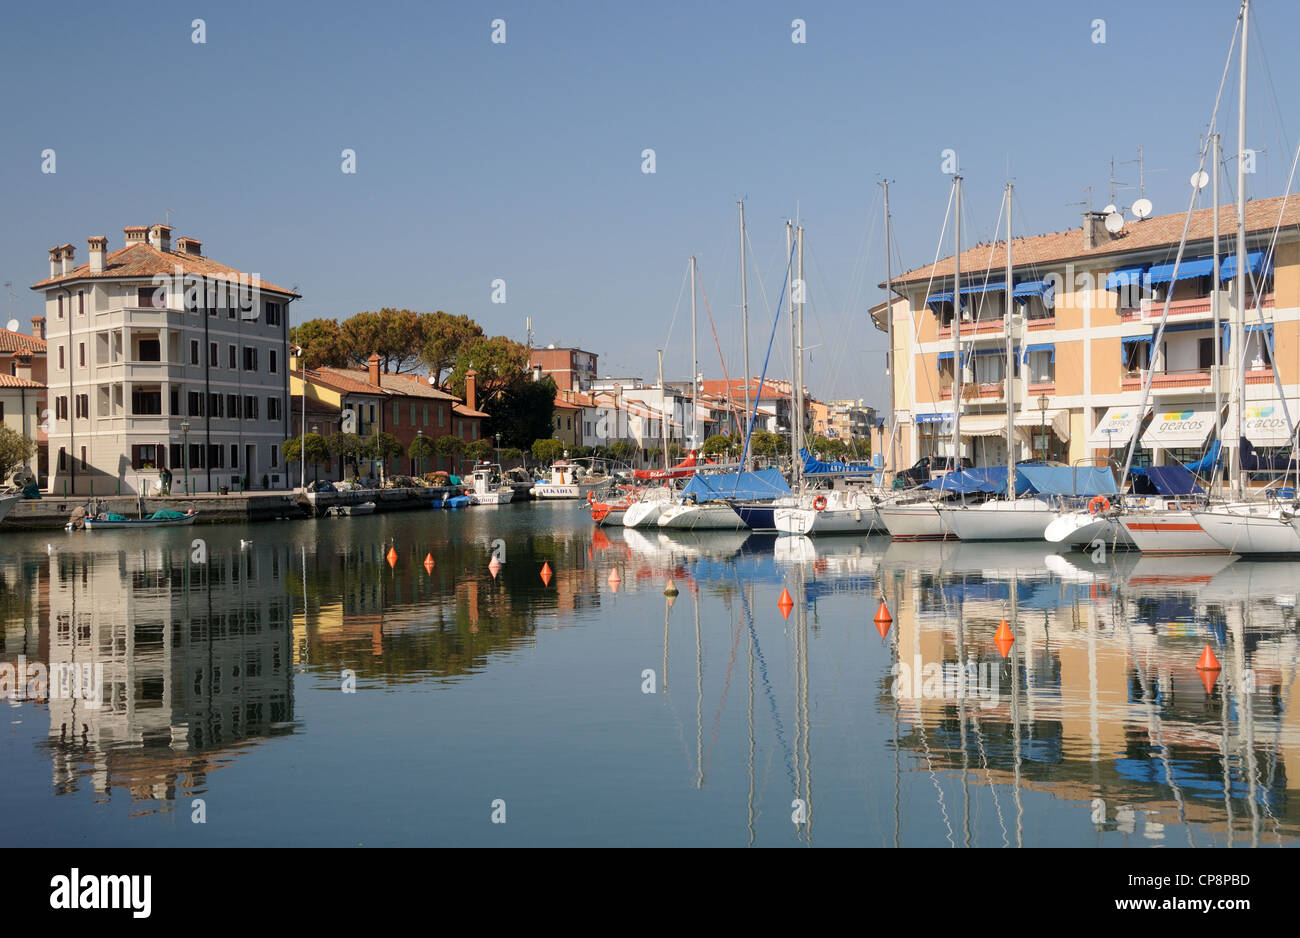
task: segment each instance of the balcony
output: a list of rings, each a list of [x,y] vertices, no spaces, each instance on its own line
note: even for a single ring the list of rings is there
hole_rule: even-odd
[[[1050,330],[1056,328],[1056,320],[1054,315],[1049,317],[1027,320],[1026,324],[1029,331],[1037,331]]]
[[[1206,388],[1212,387],[1212,369],[1195,369],[1197,370],[1165,371],[1157,372],[1151,380],[1151,389],[1153,394],[1176,393],[1182,390]],[[1245,384],[1250,385],[1267,385],[1275,383],[1272,369],[1248,369]],[[1121,380],[1121,391],[1141,391],[1147,371],[1128,372]],[[1225,394],[1227,379],[1225,375]]]
[[[1211,296],[1173,301],[1170,305],[1169,314],[1171,318],[1176,317],[1193,319],[1200,318],[1211,318],[1212,309]],[[1140,306],[1119,308],[1120,319],[1124,322],[1158,322],[1164,311],[1164,301],[1143,300]],[[1274,294],[1270,292],[1263,296],[1261,305],[1262,309],[1273,309],[1275,304]],[[1226,293],[1219,310],[1222,318],[1230,313],[1230,293]],[[1248,308],[1255,309],[1255,300],[1252,296],[1248,301]]]
[[[962,384],[962,401],[997,401],[1003,399],[1005,381],[1001,380],[993,382],[974,382]],[[940,400],[951,401],[953,394],[953,388],[951,384],[942,388],[940,392]]]
[[[1001,316],[994,318],[985,318],[975,321],[963,321],[961,325],[961,336],[966,337],[989,335],[1001,335],[1004,331],[1004,322]],[[939,338],[950,338],[952,334],[951,325],[941,326],[938,332]]]

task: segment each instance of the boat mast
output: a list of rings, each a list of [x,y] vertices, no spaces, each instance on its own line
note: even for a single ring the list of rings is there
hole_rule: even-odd
[[[663,349],[658,349],[658,368],[659,386],[661,393],[660,414],[663,466],[666,471],[669,467],[668,444],[669,433],[666,400],[666,392],[663,374]]]
[[[793,412],[794,399],[793,389],[798,351],[796,335],[796,322],[794,294],[796,287],[792,277],[791,287],[789,291],[789,308],[791,327],[791,388],[790,431],[792,464],[791,471],[791,482],[797,481],[794,468],[798,460],[797,430]],[[786,240],[788,272],[793,274],[790,264],[793,259],[793,224],[787,220],[786,227]]]
[[[803,328],[806,285],[804,280],[803,259],[803,229],[800,225],[797,229],[797,255],[799,294],[796,336],[796,366],[793,387],[794,418],[798,442],[794,449],[794,478],[802,483],[803,460],[800,452],[804,446],[804,408],[803,385]]]
[[[698,363],[696,313],[696,258],[693,254],[690,258],[690,273],[692,284],[691,309],[692,339],[691,414],[691,444],[693,449],[698,448],[697,430],[698,412]]]
[[[1016,498],[1014,438],[1014,425],[1013,376],[1014,366],[1013,334],[1012,225],[1012,184],[1008,181],[1006,187],[1007,235],[1005,273],[1006,297],[1004,329],[1006,346],[1005,353],[1006,359],[1004,381],[1004,394],[1006,406],[1007,428],[1006,445],[1007,497],[1012,501]]]
[[[750,372],[747,297],[746,262],[746,234],[743,199],[738,201],[739,209],[740,243],[743,354],[744,358],[744,392],[745,424],[747,429],[750,419]],[[740,466],[742,471],[746,470],[751,457],[746,452],[745,465]]]
[[[896,351],[894,343],[891,255],[891,218],[889,209],[888,180],[880,182],[883,189],[885,226],[886,279],[885,284],[885,296],[889,349],[887,362],[890,390],[889,394],[890,408],[888,420],[890,431],[890,451],[889,468],[896,470],[897,465],[896,414]]]
[[[1220,321],[1220,259],[1219,204],[1220,137],[1217,130],[1211,134],[1213,225],[1213,261],[1211,303],[1213,327],[1212,333],[1214,345],[1215,438],[1219,447],[1217,464],[1212,470],[1212,491],[1221,488],[1221,467],[1226,457],[1224,453],[1222,417],[1222,341]]]
[[[958,173],[954,176],[955,198],[955,234],[953,308],[952,330],[954,366],[953,397],[954,416],[952,438],[952,461],[949,468],[961,469],[960,417],[961,413],[960,400],[963,373],[960,344],[961,323],[960,260],[961,246],[962,176]]]
[[[1235,453],[1231,463],[1233,497],[1239,500],[1243,497],[1243,481],[1241,467],[1240,439],[1244,435],[1245,407],[1245,348],[1244,311],[1246,299],[1245,188],[1246,183],[1245,160],[1249,20],[1250,0],[1243,0],[1241,16],[1242,22],[1238,114],[1236,253],[1237,257],[1236,284],[1236,307],[1230,347],[1234,350],[1234,383],[1233,394],[1236,400],[1235,412],[1237,416],[1236,432],[1239,439],[1233,441]]]

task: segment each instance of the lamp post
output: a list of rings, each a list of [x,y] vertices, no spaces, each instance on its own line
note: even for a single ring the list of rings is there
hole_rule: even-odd
[[[417,474],[423,477],[423,447],[417,447],[417,451],[421,454],[417,459]],[[417,429],[417,440],[423,440],[423,434],[422,429]]]
[[[301,489],[305,492],[305,446],[306,424],[307,376],[307,368],[303,346],[294,346],[302,367],[302,409],[300,434]]]
[[[1038,402],[1040,407],[1040,416],[1041,420],[1040,431],[1042,442],[1042,459],[1046,463],[1047,440],[1045,430],[1045,413],[1048,402],[1048,396],[1044,393],[1040,395]]]
[[[190,424],[188,420],[183,420],[181,424],[181,428],[183,432],[183,463],[185,475],[185,491],[188,496],[190,493],[190,482],[188,440],[188,433],[190,429]]]
[[[500,465],[501,432],[497,432],[495,435],[496,455],[495,460],[498,465]]]

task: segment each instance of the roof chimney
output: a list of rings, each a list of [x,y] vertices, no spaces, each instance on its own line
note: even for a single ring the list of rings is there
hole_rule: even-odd
[[[128,246],[141,243],[146,243],[148,230],[147,226],[128,226],[123,228],[125,244]]]
[[[32,362],[33,356],[31,351],[27,347],[23,347],[14,353],[13,358],[15,367],[14,376],[21,379],[32,380]]]
[[[89,252],[89,273],[94,274],[103,273],[105,266],[105,261],[107,238],[102,236],[88,238]]]
[[[60,247],[61,257],[61,273],[66,275],[74,269],[75,265],[75,248],[70,244],[65,244]]]
[[[57,246],[49,249],[50,273],[50,277],[53,278],[60,276],[61,272],[61,266],[62,248]]]
[[[380,356],[376,353],[372,353],[367,360],[369,381],[371,385],[380,386],[380,364],[382,360]]]
[[[32,329],[32,335],[37,338],[42,340],[46,339],[46,320],[44,316],[36,316],[31,317]]]
[[[465,379],[465,402],[468,409],[477,411],[476,388],[476,380],[477,372],[472,368],[467,371]]]
[[[1091,250],[1111,241],[1114,237],[1105,227],[1106,212],[1084,212],[1084,250]]]
[[[201,256],[201,242],[195,239],[187,237],[177,238],[178,250],[182,253],[197,256]]]
[[[171,252],[171,227],[163,224],[155,224],[149,230],[149,244],[157,250],[166,253]]]

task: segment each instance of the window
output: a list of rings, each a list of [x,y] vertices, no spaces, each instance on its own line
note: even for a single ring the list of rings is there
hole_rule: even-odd
[[[226,398],[227,402],[227,416],[232,419],[238,419],[241,415],[241,407],[240,409],[241,398],[235,394],[228,394]]]
[[[1037,384],[1054,383],[1054,373],[1053,352],[1046,350],[1031,351],[1028,358],[1029,382]]]
[[[205,448],[202,444],[192,443],[189,446],[189,469],[196,469],[207,468],[204,462]]]
[[[224,417],[224,399],[222,395],[218,393],[210,393],[208,396],[209,415],[218,418]]]
[[[257,348],[250,346],[245,346],[243,350],[243,370],[250,372],[256,372],[258,369],[257,364],[258,352]]]
[[[266,324],[272,326],[280,325],[281,319],[282,307],[280,303],[267,302],[266,307]]]
[[[422,407],[422,420],[424,428],[429,426],[429,405],[425,403]]]
[[[267,397],[267,404],[268,420],[273,421],[281,420],[283,415],[282,410],[282,400],[276,397]]]
[[[75,397],[75,415],[77,419],[89,418],[88,395],[84,394],[80,394]]]
[[[152,337],[150,338],[139,338],[137,347],[138,351],[137,361],[144,362],[161,362],[161,347],[159,337]]]
[[[412,402],[409,409],[410,423],[411,427],[416,425],[416,406],[414,402]]]
[[[208,315],[213,318],[217,317],[219,313],[219,309],[214,305],[208,308]]]
[[[80,460],[81,468],[84,472],[88,468],[87,455],[87,448],[82,445],[80,452]]]
[[[225,468],[222,464],[223,450],[221,446],[217,444],[211,444],[207,446],[207,466],[210,468]]]
[[[235,320],[237,316],[237,300],[233,297],[230,298],[227,311],[228,319],[231,320]]]
[[[203,393],[192,391],[188,393],[188,415],[196,417],[203,416]]]
[[[278,359],[276,350],[269,350],[269,373],[278,373]]]
[[[250,395],[244,397],[244,404],[243,415],[245,419],[252,420],[258,419],[259,413],[259,407],[258,398]]]
[[[59,370],[65,370],[65,347],[61,345],[58,348],[58,366]]]
[[[55,415],[57,420],[66,420],[68,417],[68,397],[58,397],[56,401]]]
[[[84,290],[78,291],[78,315],[85,315],[85,294]],[[84,464],[84,457],[83,462]]]
[[[175,416],[180,414],[179,396],[180,392],[178,388],[173,387],[170,391],[170,407],[169,414]]]
[[[143,386],[137,385],[132,387],[132,415],[162,415],[162,395],[160,386]]]
[[[67,471],[66,458],[66,448],[60,447],[58,454],[58,458],[57,462],[58,466],[58,471],[62,472]]]
[[[60,294],[57,298],[57,318],[61,319],[64,318],[64,297]]]
[[[269,447],[270,453],[270,467],[274,468],[278,467],[279,452],[279,448],[273,444]]]
[[[219,367],[219,348],[217,342],[211,342],[209,349],[208,364],[209,368],[215,368]]]
[[[153,444],[134,444],[131,449],[132,469],[137,470],[156,468],[157,464],[159,447]]]
[[[1204,337],[1199,339],[1198,344],[1198,354],[1199,368],[1204,369],[1209,369],[1213,367],[1214,363],[1214,337]]]
[[[237,444],[230,444],[229,448],[230,458],[230,469],[237,469],[239,466],[239,460],[238,458],[239,448]]]
[[[237,347],[234,345],[228,345],[228,368],[231,370],[237,370]]]
[[[79,343],[79,367],[86,367],[86,347],[84,342]]]
[[[394,400],[392,407],[392,422],[394,427],[400,426],[400,406],[398,402]]]
[[[150,286],[137,288],[137,306],[141,308],[166,308],[166,290],[164,286]]]
[[[437,424],[439,428],[443,428],[445,424],[446,411],[446,407],[442,406],[437,406],[437,412],[438,420]]]
[[[1150,368],[1151,356],[1151,344],[1150,340],[1124,342],[1122,345],[1124,366],[1127,372],[1131,373]]]

